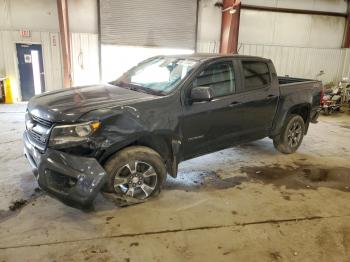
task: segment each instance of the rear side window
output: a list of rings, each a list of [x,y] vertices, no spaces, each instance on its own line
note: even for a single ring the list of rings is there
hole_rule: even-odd
[[[245,91],[257,89],[262,88],[271,83],[271,81],[269,69],[267,63],[254,61],[242,61],[243,70],[245,81]]]
[[[235,89],[235,82],[233,66],[232,62],[219,62],[209,66],[202,71],[196,78],[192,83],[192,87],[203,86],[210,86],[214,93],[214,97],[219,97],[229,95],[234,93]]]

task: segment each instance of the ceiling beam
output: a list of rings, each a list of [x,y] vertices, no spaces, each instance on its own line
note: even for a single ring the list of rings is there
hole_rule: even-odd
[[[63,67],[64,83],[64,87],[68,88],[72,86],[71,67],[71,58],[70,37],[69,26],[68,13],[68,9],[67,0],[57,0],[57,6],[59,22],[60,34],[60,39],[62,50]]]
[[[302,14],[317,15],[334,16],[343,17],[347,17],[347,13],[331,12],[326,11],[308,10],[298,9],[284,8],[276,7],[258,6],[252,5],[242,4],[241,9],[254,10],[262,11],[277,12],[287,13]]]

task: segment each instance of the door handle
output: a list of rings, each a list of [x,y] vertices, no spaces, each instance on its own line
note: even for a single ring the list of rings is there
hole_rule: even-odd
[[[237,101],[232,102],[230,105],[229,103],[229,107],[233,107],[241,103]]]
[[[270,98],[275,97],[275,95],[271,94],[270,94],[266,97]]]

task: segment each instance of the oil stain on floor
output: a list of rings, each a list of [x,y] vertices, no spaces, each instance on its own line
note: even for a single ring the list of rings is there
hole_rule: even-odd
[[[346,192],[350,192],[350,168],[338,167],[323,167],[314,165],[310,165],[298,163],[292,163],[294,164],[286,167],[277,164],[273,165],[255,167],[242,167],[236,176],[226,177],[220,174],[224,171],[220,170],[213,172],[179,172],[177,179],[168,178],[164,189],[169,190],[175,189],[179,190],[192,191],[218,189],[223,189],[236,187],[242,189],[238,186],[244,183],[255,183],[270,184],[279,188],[284,187],[287,189],[315,189],[322,187],[332,188]]]
[[[247,167],[241,168],[241,171],[247,174],[249,181],[260,182],[267,184],[271,184],[278,187],[284,186],[288,189],[303,189],[307,188],[312,189],[316,189],[320,187],[324,187],[336,189],[347,192],[350,192],[350,168],[338,167],[328,168],[312,165],[295,164],[294,166],[283,167],[276,165],[260,167]]]

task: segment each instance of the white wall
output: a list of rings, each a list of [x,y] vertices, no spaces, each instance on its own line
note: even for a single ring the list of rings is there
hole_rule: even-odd
[[[296,14],[250,10],[243,9],[241,12],[241,18],[239,36],[239,43],[252,44],[257,44],[278,45],[287,46],[308,47],[333,48],[341,48],[345,26],[345,18],[341,17],[317,15]]]
[[[98,5],[97,0],[68,0],[68,12],[70,31],[74,33],[85,33],[98,34]]]
[[[99,59],[98,34],[75,33],[71,33],[71,42],[72,74],[73,86],[77,86],[93,84],[100,82]]]
[[[350,49],[332,49],[312,48],[290,47],[270,45],[263,45],[243,44],[240,49],[239,53],[241,54],[265,57],[271,59],[274,63],[278,75],[287,75],[304,78],[315,79],[317,74],[322,70],[326,73],[319,79],[326,83],[333,82],[335,83],[345,76],[349,75],[349,70],[344,66],[344,62],[350,58]],[[345,58],[347,54],[349,58]]]
[[[57,0],[0,0],[0,30],[14,30],[29,29],[33,31],[55,32],[59,32],[59,27],[57,11]],[[68,0],[69,22],[71,32],[90,33],[98,34],[98,25],[97,0]]]
[[[30,29],[34,31],[58,31],[58,25],[57,12],[56,1],[52,0],[34,0],[36,1],[28,0],[0,0],[0,30],[11,30]]]
[[[3,37],[1,32],[0,34],[0,77],[3,76],[5,76],[6,73],[5,68],[4,50],[3,45]]]
[[[345,52],[343,60],[343,63],[341,75],[343,77],[348,77],[350,80],[350,49],[346,49]]]
[[[333,16],[313,15],[286,13],[261,11],[242,9],[241,16],[239,38],[240,43],[305,47],[330,48],[341,48],[345,26],[345,18]],[[221,12],[220,8],[214,6],[217,0],[199,0],[199,12],[197,42],[197,51],[202,52],[218,52],[219,48],[221,29]],[[346,13],[347,7],[346,1],[342,0],[242,0],[242,4],[259,6],[274,7],[320,11]]]
[[[62,60],[61,55],[57,9],[57,0],[0,0],[0,73],[8,76],[11,80],[14,101],[20,101],[21,97],[20,90],[17,60],[15,43],[34,43],[42,45],[44,65],[46,91],[62,88],[63,84]],[[70,20],[69,21],[71,33],[73,76],[73,85],[80,85],[88,83],[95,83],[99,81],[98,40],[97,35],[98,31],[97,18],[97,0],[68,0]],[[31,30],[31,36],[27,38],[21,38],[19,30],[26,29]]]
[[[263,56],[273,60],[279,75],[287,74],[298,77],[314,78],[321,69],[326,73],[322,78],[323,82],[338,81],[344,75],[350,74],[350,52],[340,48],[342,43],[345,25],[345,18],[335,16],[313,15],[273,12],[242,9],[239,36],[239,53],[243,54]],[[212,0],[199,0],[198,36],[197,51],[217,53],[219,49],[221,24],[221,10],[213,5],[218,1]],[[346,1],[342,0],[242,0],[242,4],[260,6],[333,12],[346,13],[347,7]]]
[[[42,45],[46,90],[49,91],[57,89],[62,87],[62,76],[61,55],[59,37],[59,33],[41,32],[32,32],[30,38],[22,38],[19,31],[0,31],[0,53],[4,54],[0,58],[3,62],[4,73],[10,78],[14,101],[20,101],[21,96],[20,91],[18,65],[16,50],[16,43],[36,43]]]
[[[215,7],[214,5],[218,0],[200,0],[198,8],[198,20],[197,43],[197,52],[204,52],[215,53],[219,51],[220,46],[221,26],[222,16],[222,12],[220,7]]]

